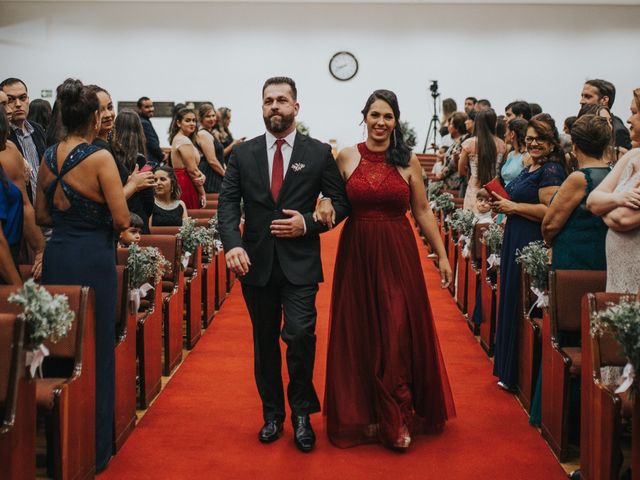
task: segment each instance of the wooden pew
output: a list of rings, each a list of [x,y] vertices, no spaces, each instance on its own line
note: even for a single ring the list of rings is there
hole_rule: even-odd
[[[182,248],[180,238],[173,235],[143,235],[139,243],[140,246],[154,246],[158,248],[171,266],[170,271],[165,272],[162,282],[163,351],[163,373],[168,376],[182,360],[182,329],[184,314],[184,273],[181,263]]]
[[[206,329],[211,322],[217,309],[216,305],[217,284],[218,280],[216,274],[216,253],[212,252],[211,258],[209,252],[202,250],[202,270],[201,274],[202,282],[202,326]],[[194,219],[199,227],[209,228],[209,220],[216,215],[216,210],[188,210],[189,215]],[[226,284],[226,277],[223,282]]]
[[[14,314],[0,313],[0,471],[2,478],[8,480],[30,480],[36,477],[36,455],[35,451],[36,437],[36,397],[35,382],[28,380],[25,375],[26,371],[24,361],[25,322]]]
[[[140,393],[137,400],[138,408],[145,409],[161,390],[162,357],[162,282],[154,284],[154,289],[141,300],[139,311],[134,313],[130,310],[131,306],[130,301],[125,302],[128,316],[135,318],[135,353],[137,360],[137,373],[139,380]],[[117,248],[117,265],[127,265],[129,249]],[[148,282],[153,284],[153,278]]]
[[[208,193],[206,194],[206,198],[209,202],[209,200],[218,200],[219,196],[219,193]]]
[[[136,425],[136,407],[137,403],[136,380],[136,344],[137,312],[131,312],[129,306],[129,285],[128,269],[122,265],[116,265],[118,284],[117,288],[116,317],[115,379],[114,428],[114,452],[118,452]]]
[[[188,350],[192,349],[201,337],[202,331],[202,254],[201,247],[198,246],[189,258],[187,266],[184,270],[184,274],[185,288],[184,293],[185,313],[185,343]],[[150,227],[151,234],[179,235],[179,227]]]
[[[500,287],[500,275],[499,266],[489,270],[487,260],[489,253],[486,245],[482,242],[481,252],[481,272],[479,282],[482,312],[482,321],[480,325],[480,344],[490,358],[493,356],[495,347],[495,334],[497,326],[497,312],[499,303]]]
[[[75,312],[75,319],[68,335],[57,343],[45,342],[45,346],[50,350],[50,356],[45,359],[43,366],[44,378],[40,378],[35,381],[38,413],[51,419],[51,430],[47,447],[53,461],[54,479],[77,479],[93,477],[95,473],[95,404],[96,400],[95,355],[95,305],[94,292],[87,287],[46,285],[51,294],[64,294],[68,296],[70,309]],[[10,286],[0,286],[0,311],[19,313],[20,307],[7,302],[8,295],[17,289]]]
[[[455,269],[456,275],[456,303],[463,314],[467,316],[468,312],[467,307],[468,283],[468,277],[470,268],[469,265],[469,257],[463,256],[464,242],[459,242],[456,248],[456,265]]]
[[[470,330],[471,330],[475,336],[479,334],[479,326],[473,322],[473,314],[476,307],[476,303],[479,293],[481,273],[481,251],[483,246],[482,241],[482,235],[488,224],[476,224],[473,231],[470,249],[470,254],[467,277],[467,285],[465,301],[466,307],[466,320]]]
[[[580,310],[582,296],[589,292],[604,290],[606,282],[606,271],[572,270],[558,270],[550,272],[549,279],[550,321],[542,323],[542,398],[541,405],[542,409],[541,426],[542,434],[561,463],[567,459],[569,442],[569,406],[571,399],[570,379],[580,379],[582,357],[580,347],[566,347],[561,344],[562,336],[581,334],[581,319]]]
[[[217,199],[215,200],[207,200],[205,205],[204,209],[211,210],[211,209],[216,210],[217,210],[218,206],[218,201]]]
[[[516,385],[516,393],[526,412],[530,414],[531,403],[539,371],[541,351],[541,330],[543,320],[535,308],[530,317],[529,312],[536,299],[531,289],[530,277],[521,266],[520,270],[521,276],[521,306],[519,313],[520,328],[518,333],[519,337],[518,364],[518,381]]]
[[[208,220],[217,215],[217,209],[188,209],[187,213],[189,217],[196,219],[206,219]]]
[[[640,451],[640,443],[637,435],[638,419],[638,402],[631,404],[627,393],[619,395],[614,393],[616,386],[604,383],[599,368],[606,366],[623,366],[627,363],[620,346],[614,338],[608,333],[601,338],[593,338],[590,334],[591,319],[594,314],[606,308],[612,303],[618,303],[624,295],[611,293],[589,293],[582,298],[582,353],[585,361],[581,374],[582,379],[581,390],[580,463],[581,479],[586,480],[606,480],[620,477],[620,454],[621,418],[624,411],[632,411],[633,432],[632,437],[632,462],[633,480],[640,478],[640,466],[633,464]]]

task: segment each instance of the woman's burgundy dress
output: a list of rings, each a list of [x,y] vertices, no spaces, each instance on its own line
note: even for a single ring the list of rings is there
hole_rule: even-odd
[[[401,443],[402,434],[408,430],[411,435],[441,431],[446,421],[456,414],[434,324],[414,233],[406,213],[409,206],[410,188],[396,168],[385,161],[385,153],[370,152],[363,143],[358,145],[362,160],[347,182],[346,189],[353,210],[341,234],[334,275],[324,412],[327,417],[327,429],[330,440],[339,447],[350,447],[358,444],[380,442],[390,446]]]

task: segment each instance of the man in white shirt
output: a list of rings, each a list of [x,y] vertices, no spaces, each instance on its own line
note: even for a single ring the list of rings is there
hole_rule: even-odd
[[[319,194],[331,198],[338,223],[349,213],[349,206],[342,180],[329,145],[296,132],[295,118],[299,110],[295,81],[286,77],[275,77],[267,80],[263,86],[262,107],[266,133],[236,146],[232,153],[222,186],[218,209],[219,227],[228,267],[240,277],[244,297],[253,325],[255,378],[263,406],[264,425],[257,436],[262,443],[269,443],[280,438],[285,417],[284,392],[281,370],[280,336],[287,345],[287,364],[290,380],[286,394],[291,408],[295,444],[303,452],[310,452],[315,444],[315,436],[308,415],[320,411],[320,404],[312,382],[315,353],[316,293],[323,278],[320,257],[320,234],[328,228],[312,219]],[[241,200],[245,214],[244,233],[240,234]]]

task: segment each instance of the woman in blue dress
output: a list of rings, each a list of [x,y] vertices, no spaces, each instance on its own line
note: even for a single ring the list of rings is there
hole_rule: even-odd
[[[114,159],[108,151],[92,145],[97,129],[99,103],[97,96],[78,80],[67,79],[57,90],[57,97],[61,107],[61,119],[67,133],[63,140],[46,151],[39,173],[36,200],[36,217],[39,225],[52,227],[52,233],[44,251],[42,284],[82,285],[91,287],[95,292],[96,394],[96,470],[101,472],[105,468],[113,452],[114,387],[115,379],[115,313],[116,291],[115,249],[116,234],[128,227],[129,215],[122,185]]]
[[[552,197],[566,177],[563,152],[560,146],[558,133],[553,119],[548,114],[540,114],[530,120],[525,141],[532,163],[505,187],[511,199],[507,200],[494,193],[495,201],[491,204],[494,211],[508,215],[501,254],[500,285],[500,299],[498,310],[494,364],[494,375],[499,378],[498,386],[513,392],[517,383],[518,341],[518,299],[520,295],[520,270],[516,260],[516,251],[520,250],[532,241],[542,240],[541,223]]]

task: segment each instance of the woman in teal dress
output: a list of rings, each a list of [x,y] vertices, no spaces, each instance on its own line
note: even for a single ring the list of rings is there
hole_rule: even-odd
[[[579,168],[569,175],[554,197],[542,223],[542,232],[545,242],[552,247],[552,269],[591,270],[606,270],[605,242],[608,228],[600,217],[592,214],[586,207],[587,197],[609,173],[610,169],[607,162],[606,151],[612,136],[611,128],[605,118],[593,115],[585,115],[576,121],[571,130],[573,149]],[[539,374],[531,408],[530,424],[539,426],[541,418],[541,378]],[[577,346],[580,342],[580,337],[560,339],[567,346]]]

